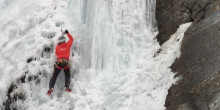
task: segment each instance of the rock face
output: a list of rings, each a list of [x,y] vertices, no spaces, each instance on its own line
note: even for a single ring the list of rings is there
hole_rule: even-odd
[[[171,34],[172,35],[176,31],[179,25],[187,22],[191,22],[197,23],[199,22],[213,13],[214,13],[218,10],[220,10],[220,0],[157,0],[156,9],[156,18],[158,23],[158,27],[160,32],[157,38],[160,43],[161,44],[168,40]]]
[[[176,77],[181,77],[182,79],[170,88],[169,93],[167,97],[166,104],[167,110],[220,110],[220,0],[157,0],[156,14],[156,18],[158,23],[158,27],[160,32],[157,37],[160,44],[166,41],[177,29],[179,25],[188,22],[194,22],[185,34],[182,45],[181,50],[182,55],[180,59],[177,59],[175,63],[171,67],[173,71],[177,72]]]
[[[188,110],[192,109],[195,110],[220,110],[220,103],[217,99],[220,95],[220,37],[220,12],[216,12],[199,23],[189,28],[184,37],[181,49],[182,53],[181,58],[176,61],[172,68],[178,72],[177,76],[182,76],[182,80],[178,81],[177,85],[172,86],[169,92],[166,102],[166,106],[168,110],[183,110],[179,108],[184,108],[183,105],[187,105],[187,107],[191,109],[185,109]],[[217,107],[219,109],[213,109]]]

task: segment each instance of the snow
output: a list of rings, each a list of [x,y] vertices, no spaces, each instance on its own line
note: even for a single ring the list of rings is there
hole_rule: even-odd
[[[63,0],[8,0],[0,0],[0,13],[5,16],[0,16],[0,65],[0,103],[0,109],[4,108],[3,104],[7,99],[7,91],[12,82],[18,86],[10,95],[12,96],[17,93],[25,93],[25,100],[20,100],[13,102],[11,106],[20,110],[58,110],[62,109],[69,110],[91,110],[83,95],[85,95],[94,110],[165,110],[164,106],[168,90],[179,78],[174,78],[175,73],[171,72],[170,65],[181,55],[180,50],[182,40],[184,33],[192,23],[187,23],[180,26],[176,33],[171,36],[170,40],[160,46],[155,38],[158,32],[155,26],[155,6],[156,2],[152,0]],[[54,52],[54,48],[57,43],[57,38],[61,35],[60,31],[61,27],[70,31],[74,38],[74,43],[71,49],[72,53],[70,58],[71,62],[72,81],[71,83],[72,93],[68,93],[64,92],[64,74],[61,72],[55,85],[54,93],[50,96],[45,95],[48,89],[49,81],[53,71],[53,65],[56,59]],[[26,74],[26,83],[20,83],[16,80]],[[39,76],[36,80],[28,81],[31,76]],[[27,64],[27,60],[30,58],[36,59]],[[49,47],[50,51],[44,50]],[[82,90],[79,89],[78,84]]]

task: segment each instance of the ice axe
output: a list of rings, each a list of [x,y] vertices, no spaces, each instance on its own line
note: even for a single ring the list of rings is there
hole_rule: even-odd
[[[64,35],[64,33],[62,29],[62,26],[61,29],[62,35]]]

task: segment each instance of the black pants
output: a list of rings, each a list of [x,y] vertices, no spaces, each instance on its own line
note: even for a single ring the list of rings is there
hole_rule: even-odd
[[[69,88],[70,80],[71,74],[70,76],[70,72],[69,65],[68,67],[69,62],[65,60],[66,61],[56,61],[55,65],[54,66],[54,71],[53,75],[50,80],[49,85],[50,88],[54,88],[54,85],[59,74],[62,68],[64,69],[65,77],[65,87]]]

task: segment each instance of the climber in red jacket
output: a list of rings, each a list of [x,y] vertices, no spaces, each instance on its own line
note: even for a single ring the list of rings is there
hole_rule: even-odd
[[[55,63],[54,67],[54,71],[53,75],[50,80],[49,85],[49,90],[47,94],[50,95],[53,91],[54,85],[56,81],[57,77],[61,70],[62,69],[64,69],[65,77],[65,89],[67,92],[71,92],[72,91],[69,87],[70,81],[70,71],[69,67],[70,69],[69,63],[70,49],[73,43],[73,39],[74,40],[72,36],[68,31],[69,30],[64,30],[66,31],[62,34],[68,34],[67,35],[69,39],[69,41],[67,42],[65,42],[65,37],[62,35],[61,38],[60,36],[58,40],[59,42],[57,46],[56,45],[56,49],[55,53],[57,57],[57,61]]]

